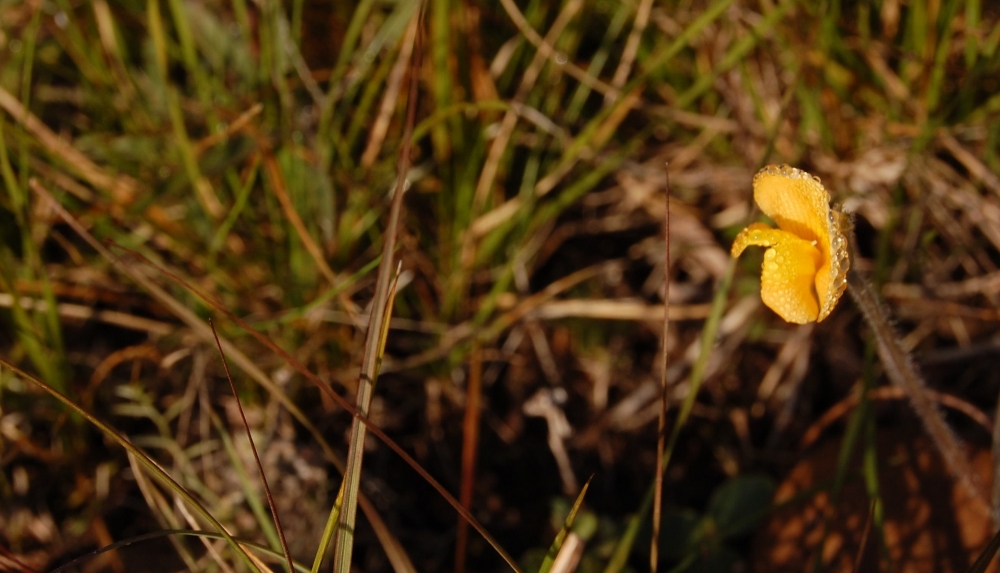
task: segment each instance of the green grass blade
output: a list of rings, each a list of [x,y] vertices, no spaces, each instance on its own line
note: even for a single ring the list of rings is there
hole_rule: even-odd
[[[557,534],[545,557],[541,566],[538,573],[549,573],[566,537],[571,530],[575,521],[576,516],[583,503],[593,477],[592,475],[581,489],[560,530]]]
[[[340,487],[334,504],[329,513],[318,547],[310,573],[319,573],[319,570],[337,530],[337,526],[340,520],[347,480],[343,480]]]
[[[407,101],[407,113],[402,145],[399,153],[396,182],[389,219],[383,241],[382,254],[367,329],[363,360],[360,373],[356,399],[357,413],[367,415],[377,379],[394,300],[394,292],[399,270],[393,268],[397,236],[399,230],[404,198],[407,188],[405,183],[411,160],[410,156],[417,101],[417,78],[412,69],[420,69],[419,58],[423,49],[422,34],[418,32],[414,51],[416,56],[412,65]],[[334,558],[334,571],[338,573],[350,573],[358,495],[367,425],[357,416],[352,421],[347,463],[342,486],[344,490],[344,501],[341,520],[335,535]],[[415,17],[421,19],[422,7]]]

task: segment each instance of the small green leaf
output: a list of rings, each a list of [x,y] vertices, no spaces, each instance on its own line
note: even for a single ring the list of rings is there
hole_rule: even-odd
[[[748,475],[735,478],[720,486],[713,494],[707,509],[707,516],[714,520],[722,537],[726,538],[743,536],[750,531],[767,511],[775,491],[775,484],[769,477],[761,475]]]

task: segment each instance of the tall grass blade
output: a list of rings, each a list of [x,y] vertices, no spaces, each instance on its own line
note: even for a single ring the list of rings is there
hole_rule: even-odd
[[[386,337],[396,281],[392,276],[395,247],[410,163],[411,139],[415,122],[419,63],[423,44],[423,34],[418,29],[414,51],[415,57],[411,73],[403,138],[397,165],[397,179],[383,245],[383,249],[368,326],[364,353],[356,399],[356,409],[359,414],[367,415],[377,379]],[[343,506],[334,541],[334,571],[338,573],[350,573],[352,552],[361,469],[367,426],[358,418],[353,418],[346,470],[343,484]],[[424,13],[422,6],[413,17],[420,19]]]
[[[854,567],[851,573],[861,573],[862,558],[866,549],[869,539],[871,533],[873,518],[875,511],[875,501],[873,501],[869,509],[868,517],[866,519],[865,525],[863,529],[862,534]]]
[[[241,486],[246,493],[246,500],[255,518],[257,524],[272,549],[281,546],[277,531],[274,527],[273,520],[269,515],[251,486],[251,479],[240,460],[236,447],[231,436],[224,426],[218,415],[214,412],[210,412],[211,423],[218,433],[225,452],[232,466],[237,473]]]
[[[15,286],[17,277],[7,274],[19,268],[30,273],[27,278],[36,278],[42,287],[42,294],[46,303],[44,314],[32,316],[19,304],[12,304],[11,309],[17,330],[17,336],[35,367],[42,376],[61,391],[65,391],[68,371],[63,350],[62,332],[54,296],[48,276],[41,267],[41,259],[31,234],[31,226],[29,222],[27,190],[20,183],[14,173],[8,152],[5,133],[6,119],[0,116],[0,177],[4,184],[17,227],[21,261],[17,261],[13,245],[0,244],[0,261],[3,265],[0,275],[0,289],[19,299]]]

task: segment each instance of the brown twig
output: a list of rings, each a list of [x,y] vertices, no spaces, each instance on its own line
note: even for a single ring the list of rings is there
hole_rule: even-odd
[[[803,449],[808,448],[818,440],[825,429],[844,416],[860,402],[860,395],[852,394],[831,407],[804,432],[798,446]],[[926,389],[929,398],[943,406],[962,413],[981,426],[985,431],[990,432],[992,427],[992,423],[989,417],[974,405],[955,396],[930,389]],[[895,386],[883,386],[870,390],[867,395],[868,399],[874,401],[900,400],[908,397],[906,393],[902,388]]]
[[[228,124],[224,130],[210,135],[200,140],[193,144],[193,152],[197,157],[213,146],[224,141],[231,136],[247,127],[254,118],[262,112],[264,108],[263,104],[258,102],[253,105],[247,110],[238,116],[235,120]]]
[[[56,310],[60,317],[87,321],[92,320],[127,329],[145,332],[152,336],[164,336],[175,331],[177,326],[169,323],[113,310],[95,310],[92,306],[70,303],[57,303]],[[22,296],[17,298],[17,303],[22,309],[43,312],[48,311],[48,302],[42,299]],[[11,308],[15,303],[15,296],[7,293],[0,293],[0,308]]]

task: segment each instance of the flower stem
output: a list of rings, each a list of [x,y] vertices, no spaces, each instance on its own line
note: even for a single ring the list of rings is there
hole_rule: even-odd
[[[908,352],[902,345],[890,323],[887,310],[867,279],[852,265],[847,278],[849,293],[861,311],[875,338],[876,349],[890,381],[904,391],[912,403],[913,407],[939,452],[949,473],[966,488],[969,494],[980,501],[985,509],[989,507],[989,499],[971,468],[963,447],[944,419],[937,405],[926,392],[926,383],[918,372]],[[858,260],[856,243],[851,232],[851,239],[853,258]]]

